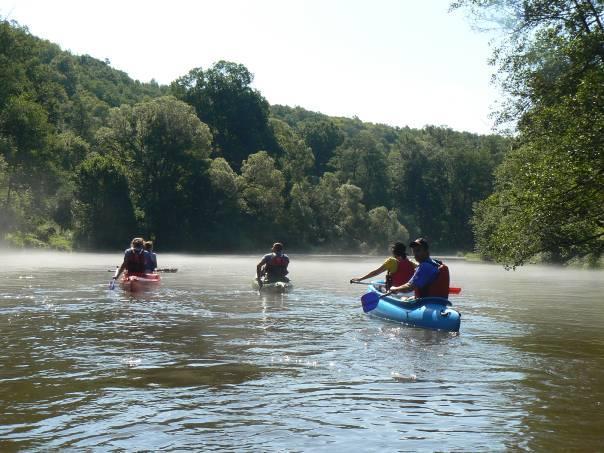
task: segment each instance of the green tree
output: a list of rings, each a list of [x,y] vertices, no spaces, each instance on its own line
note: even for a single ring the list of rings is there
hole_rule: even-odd
[[[124,106],[112,112],[108,128],[99,130],[98,137],[98,147],[120,161],[126,168],[131,196],[144,232],[149,237],[160,237],[164,246],[183,247],[190,238],[197,219],[203,218],[209,203],[207,171],[211,137],[208,127],[199,121],[192,107],[172,97],[162,97],[129,107]]]
[[[336,223],[340,238],[343,242],[343,248],[350,250],[355,250],[359,248],[367,249],[367,240],[368,220],[366,208],[362,202],[363,198],[363,191],[358,187],[351,184],[343,184],[337,190],[340,206],[337,213]]]
[[[279,160],[286,179],[291,184],[299,183],[303,181],[314,164],[314,158],[311,150],[297,133],[283,121],[276,119],[271,119],[270,123],[277,143],[282,150],[281,154],[282,156]]]
[[[314,119],[302,122],[300,126],[300,132],[307,144],[312,150],[314,156],[315,168],[314,174],[318,176],[322,175],[327,169],[327,164],[332,157],[337,147],[343,143],[345,137],[343,133],[337,125],[331,119]]]
[[[130,199],[128,181],[125,168],[115,159],[110,156],[103,156],[96,154],[91,154],[78,168],[75,174],[75,198],[73,204],[74,227],[75,233],[74,237],[77,247],[87,249],[122,247],[137,232],[133,206]]]
[[[400,223],[394,210],[388,211],[385,207],[381,206],[368,211],[368,232],[367,236],[369,244],[375,251],[382,251],[387,249],[390,244],[397,241],[405,243],[409,242],[409,234],[406,228]]]
[[[387,176],[387,165],[386,152],[382,145],[368,132],[363,131],[356,136],[345,141],[336,151],[330,163],[340,181],[344,183],[349,183],[360,188],[364,195],[364,201],[368,206],[391,205],[387,195],[389,191],[389,180]]]
[[[230,163],[232,168],[239,169],[243,160],[253,153],[263,149],[275,152],[276,148],[268,123],[269,105],[259,92],[250,87],[254,76],[243,65],[225,61],[219,61],[206,71],[196,67],[185,76],[181,77],[171,84],[171,90],[174,96],[194,106],[199,118],[210,127],[213,137],[213,148]]]
[[[481,253],[510,267],[521,265],[538,255],[552,261],[567,262],[573,258],[589,256],[593,263],[598,260],[604,249],[604,161],[601,153],[604,146],[604,78],[604,2],[591,0],[521,1],[508,0],[500,2],[465,1],[460,3],[479,13],[492,11],[509,20],[509,39],[500,45],[496,60],[500,68],[500,80],[510,96],[501,118],[518,120],[518,133],[516,149],[507,155],[497,173],[496,191],[476,208],[474,223],[478,249]],[[511,17],[504,15],[509,9],[517,13]]]

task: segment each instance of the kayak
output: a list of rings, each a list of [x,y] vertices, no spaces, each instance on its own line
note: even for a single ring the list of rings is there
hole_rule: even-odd
[[[272,283],[265,283],[261,286],[259,285],[257,280],[253,278],[252,285],[252,289],[257,290],[262,293],[273,293],[277,294],[288,293],[293,291],[294,287],[292,281],[286,282],[282,282],[280,281]]]
[[[364,311],[373,316],[423,328],[455,332],[459,331],[461,316],[459,312],[451,308],[451,303],[448,299],[439,297],[411,298],[399,298],[393,295],[386,296],[371,283],[362,299]]]
[[[150,273],[148,274],[136,275],[132,275],[124,274],[120,282],[121,287],[125,290],[133,292],[146,291],[144,290],[152,289],[158,286],[161,280],[160,274],[154,273]]]

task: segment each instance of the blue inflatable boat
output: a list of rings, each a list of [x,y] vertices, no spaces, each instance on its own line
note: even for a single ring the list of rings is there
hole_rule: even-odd
[[[451,308],[451,302],[445,298],[433,297],[427,297],[418,299],[412,298],[399,298],[393,295],[385,296],[378,288],[383,287],[379,284],[370,284],[367,293],[361,298],[364,311],[370,315],[418,327],[455,332],[459,331],[461,318],[460,313]]]

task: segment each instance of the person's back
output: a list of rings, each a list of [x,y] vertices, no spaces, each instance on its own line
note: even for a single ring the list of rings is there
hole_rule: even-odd
[[[145,274],[145,265],[148,258],[148,253],[143,247],[141,242],[140,245],[137,241],[133,241],[132,247],[125,250],[124,259],[126,266],[125,265],[126,270],[130,275],[135,274]]]
[[[265,255],[257,266],[257,275],[259,282],[263,274],[265,277],[265,282],[272,283],[280,281],[287,282],[290,280],[285,276],[288,274],[289,257],[283,253],[283,245],[280,243],[275,243],[272,249],[272,253]]]
[[[146,241],[144,245],[145,250],[147,251],[147,255],[145,261],[145,273],[154,273],[157,268],[157,259],[156,255],[153,251],[153,241]]]

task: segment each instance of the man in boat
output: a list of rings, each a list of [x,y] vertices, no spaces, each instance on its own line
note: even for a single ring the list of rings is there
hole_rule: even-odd
[[[423,238],[419,238],[409,244],[413,251],[415,259],[419,264],[410,280],[402,285],[391,287],[388,293],[414,291],[415,293],[415,298],[430,297],[439,297],[448,298],[450,278],[448,267],[439,260],[435,260],[430,257],[428,242]]]
[[[401,242],[395,242],[391,247],[392,256],[386,259],[380,267],[366,274],[365,276],[351,279],[350,282],[358,282],[378,275],[386,271],[386,290],[390,289],[391,286],[400,286],[409,281],[413,275],[417,266],[408,259],[405,245]]]
[[[121,265],[112,278],[116,280],[125,269],[129,275],[145,275],[145,264],[148,259],[148,253],[144,248],[144,240],[138,237],[131,240],[131,247],[125,250],[124,259]]]
[[[289,282],[289,278],[285,277],[288,273],[289,258],[283,251],[284,247],[282,243],[277,242],[272,245],[272,253],[266,254],[257,265],[257,280],[260,286],[264,283],[285,282]]]
[[[157,259],[156,255],[153,251],[153,241],[144,241],[144,249],[148,252],[147,259],[145,263],[145,273],[152,273],[156,271],[157,267]]]

